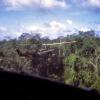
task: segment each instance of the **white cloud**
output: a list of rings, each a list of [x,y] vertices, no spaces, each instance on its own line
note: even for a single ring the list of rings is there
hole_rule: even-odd
[[[95,30],[98,31],[100,31],[100,25],[97,25]]]
[[[72,25],[72,20],[68,19],[67,22],[69,25]]]
[[[0,26],[0,33],[3,33],[7,31],[7,28],[3,26]]]
[[[11,31],[13,30],[9,28],[4,26],[0,26],[0,40],[7,38],[6,39],[9,37],[12,38],[18,38],[22,33],[21,32],[17,32],[17,30],[15,30]]]
[[[32,33],[36,34],[39,33],[42,37],[46,36],[52,38],[50,39],[57,38],[59,36],[64,36],[72,34],[75,32],[73,28],[72,21],[68,19],[66,22],[54,21],[52,21],[50,22],[37,25],[36,24],[24,25],[18,25],[20,26],[16,29],[13,29],[13,30],[10,28],[0,27],[0,34],[2,31],[2,37],[9,36],[11,36],[11,38],[16,38],[14,37],[18,38],[22,33]]]
[[[7,27],[1,26],[0,27],[0,40],[4,40],[3,39],[8,37],[9,35]]]
[[[55,21],[50,21],[52,22],[45,23],[41,25],[31,25],[23,26],[21,29],[22,34],[23,32],[27,32],[31,33],[29,32],[36,33],[40,33],[42,37],[43,36],[47,36],[51,38],[55,38],[59,36],[64,36],[70,34],[72,34],[74,31],[71,25],[72,23],[73,22],[68,23],[64,23]]]
[[[80,5],[84,6],[85,7],[91,7],[96,8],[100,8],[100,0],[78,0]]]
[[[88,0],[89,5],[90,5],[94,7],[100,8],[100,0]]]
[[[16,32],[14,33],[15,37],[19,38],[18,37],[23,33],[20,32]]]
[[[65,0],[3,0],[4,3],[8,10],[18,10],[23,9],[27,7],[39,7],[48,8],[59,7],[63,8],[70,7],[66,4]]]
[[[60,1],[56,0],[41,0],[41,5],[43,5],[45,7],[49,8],[57,6],[59,7],[66,8],[66,4],[64,0]]]
[[[81,27],[80,31],[87,32],[87,31],[91,31],[91,29],[86,27],[82,28]]]
[[[28,7],[33,6],[37,3],[39,3],[37,1],[39,0],[3,0],[4,3],[7,8],[7,10],[17,10],[20,9],[18,10],[25,8],[23,7]]]

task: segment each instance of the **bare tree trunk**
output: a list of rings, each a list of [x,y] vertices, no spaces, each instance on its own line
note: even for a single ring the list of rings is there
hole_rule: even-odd
[[[90,61],[90,63],[94,68],[96,77],[100,76],[99,75],[98,68],[97,64],[94,64],[94,63]]]

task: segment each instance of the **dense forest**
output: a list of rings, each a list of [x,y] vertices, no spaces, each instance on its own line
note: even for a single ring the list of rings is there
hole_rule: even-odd
[[[100,38],[99,36],[95,34],[95,32],[91,30],[92,31],[85,32],[79,31],[79,33],[78,34],[68,35],[64,37],[62,37],[62,36],[52,40],[47,37],[42,37],[38,34],[34,35],[32,34],[24,33],[17,39],[4,40],[0,42],[0,68],[1,70],[12,71],[18,73],[26,73],[32,75],[37,75],[37,76],[49,78],[49,79],[62,82],[66,84],[70,84],[78,87],[85,88],[89,88],[98,89],[96,90],[100,91]],[[48,50],[53,49],[55,50],[52,56],[50,56],[43,54],[44,58],[46,56],[48,57],[44,60],[39,58],[35,58],[35,60],[37,60],[37,66],[33,65],[35,64],[32,65],[31,60],[24,57],[19,56],[17,52],[16,53],[16,48],[20,50],[20,51],[24,53],[28,51],[28,52],[32,52],[37,53],[38,50],[44,49]],[[70,41],[76,41],[76,43],[70,44],[65,44],[49,46],[44,46],[41,44],[51,43],[68,42]],[[41,60],[41,63],[38,62]]]

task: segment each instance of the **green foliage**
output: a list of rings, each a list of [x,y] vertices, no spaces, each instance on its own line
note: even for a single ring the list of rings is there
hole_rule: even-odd
[[[26,33],[22,34],[22,36],[20,36],[18,40],[14,39],[8,41],[4,40],[0,42],[0,68],[1,68],[8,71],[13,71],[18,73],[23,72],[33,75],[40,75],[44,73],[47,75],[45,76],[53,80],[60,81],[62,82],[62,79],[66,84],[70,84],[84,88],[85,87],[89,88],[89,87],[97,89],[99,92],[100,90],[100,37],[96,37],[94,31],[83,32],[81,31],[80,30],[79,34],[70,35],[66,37],[60,37],[56,39],[52,40],[51,40],[47,37],[43,38],[42,39],[38,33],[38,35],[34,35]],[[31,60],[21,57],[16,53],[15,48],[17,47],[24,53],[28,51],[31,52],[37,51],[42,48],[43,49],[42,43],[51,43],[58,42],[61,40],[62,42],[66,41],[70,41],[74,40],[78,42],[75,44],[66,44],[58,46],[47,47],[48,49],[53,48],[55,49],[57,56],[56,54],[56,59],[53,59],[52,57],[52,64],[48,63],[50,62],[43,61],[44,66],[43,66],[40,64],[38,64],[38,67],[33,67],[31,61]],[[60,50],[60,55],[63,59],[62,59],[58,60],[59,56],[58,57],[59,52]],[[63,60],[63,64],[61,65],[60,66],[60,61],[61,61]],[[97,73],[97,77],[96,75]]]
[[[65,81],[66,84],[70,84],[74,85],[75,81],[77,81],[77,73],[72,69],[74,68],[69,68],[65,70],[65,75],[64,73],[65,77],[64,75]]]
[[[64,63],[65,65],[70,67],[74,67],[74,64],[76,60],[78,57],[78,56],[74,54],[70,54],[69,56],[65,58]]]
[[[94,82],[94,83],[91,87],[94,89],[98,90],[100,93],[100,77],[98,77]]]
[[[65,82],[69,84],[76,85],[78,85],[79,79],[78,80],[79,75],[76,71],[75,66],[75,62],[77,62],[77,59],[80,57],[74,54],[70,54],[69,56],[65,58],[64,62],[65,66],[65,73],[64,71],[65,78]],[[77,66],[77,69],[79,69],[79,66]]]
[[[81,78],[80,76],[81,81],[80,86],[81,88],[81,86],[88,87],[88,88],[91,87],[91,84],[92,86],[96,78],[93,72],[87,68],[83,70],[80,72],[81,76],[80,74]]]
[[[95,75],[93,68],[90,66],[89,67],[88,60],[88,59],[84,57],[78,56],[74,54],[73,54],[69,55],[69,56],[65,58],[64,62],[65,66],[65,70],[64,75],[65,83],[70,84],[81,87],[84,88],[82,87],[87,87],[88,88],[92,86],[93,85],[96,78]]]

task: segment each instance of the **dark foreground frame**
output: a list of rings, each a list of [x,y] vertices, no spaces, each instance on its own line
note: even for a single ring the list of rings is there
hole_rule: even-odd
[[[61,100],[65,99],[64,100],[68,99],[69,96],[69,99],[75,97],[82,99],[80,98],[84,97],[87,98],[87,96],[90,97],[100,97],[100,94],[98,92],[85,90],[78,88],[68,85],[62,84],[63,83],[54,82],[44,78],[34,77],[36,76],[31,76],[23,74],[18,74],[9,72],[1,71],[0,72],[0,83],[1,89],[0,87],[1,96],[4,95],[3,98],[7,97],[8,98],[10,99],[13,98],[13,100],[17,98],[19,100],[22,98],[27,98],[27,100],[36,100],[37,98],[46,99],[46,100],[50,99],[52,100],[56,98],[56,100]]]

